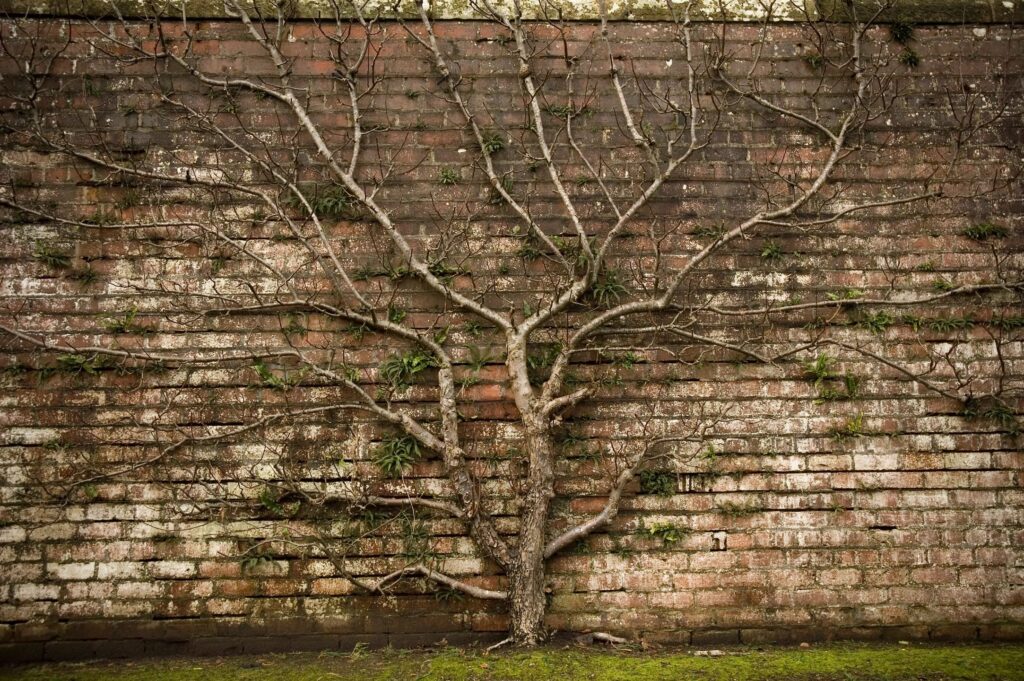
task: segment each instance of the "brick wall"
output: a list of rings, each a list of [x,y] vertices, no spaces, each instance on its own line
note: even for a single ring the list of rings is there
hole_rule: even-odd
[[[1006,638],[1024,632],[1023,454],[1012,419],[968,418],[961,404],[858,352],[835,352],[834,372],[858,379],[856,397],[836,400],[806,378],[807,353],[765,366],[723,349],[676,338],[646,347],[627,363],[589,355],[575,369],[602,387],[564,426],[556,527],[602,508],[609,477],[592,453],[641,435],[641,423],[670,421],[685,430],[701,413],[718,415],[701,448],[715,454],[635,484],[612,526],[552,560],[549,626],[558,630],[607,630],[655,642],[724,643],[825,637]],[[255,438],[197,447],[136,467],[174,441],[174,424],[242,424],[282,405],[321,405],[343,391],[305,381],[280,391],[248,364],[153,371],[85,368],[2,333],[0,355],[5,368],[0,424],[0,656],[8,660],[177,652],[247,651],[497,638],[505,630],[504,606],[450,594],[413,579],[396,583],[386,597],[359,594],[321,553],[281,541],[281,526],[300,534],[303,518],[281,518],[253,485],[260,466],[305,465],[307,480],[374,476],[373,445],[389,432],[364,416],[330,415],[268,429]],[[738,304],[937,292],[947,287],[1022,280],[1021,159],[1021,61],[1008,46],[1008,27],[919,26],[913,34],[917,68],[892,63],[894,106],[866,128],[858,154],[838,174],[845,201],[915,191],[952,153],[949,101],[959,102],[960,73],[976,95],[978,121],[1005,106],[1009,115],[971,140],[942,198],[867,212],[811,230],[773,228],[746,239],[705,264],[685,296],[713,291]],[[0,319],[35,336],[70,345],[170,351],[330,345],[369,378],[390,347],[329,320],[302,318],[303,331],[282,331],[286,315],[194,315],[206,294],[238,295],[240,280],[263,282],[257,268],[192,228],[111,229],[110,224],[154,215],[243,228],[246,241],[313,291],[320,280],[300,247],[239,197],[165,186],[115,186],[106,172],[48,149],[26,134],[0,128],[2,195],[85,224],[64,223],[4,208],[0,260]],[[512,308],[534,303],[552,283],[548,263],[525,252],[508,207],[490,201],[475,149],[418,45],[395,24],[385,24],[373,68],[381,82],[364,102],[366,118],[365,178],[393,171],[378,196],[405,233],[424,247],[436,225],[462,225],[451,237],[476,249],[466,267],[497,282],[485,295]],[[242,171],[244,159],[152,96],[155,81],[193,106],[217,108],[224,124],[261,134],[282,167],[301,167],[304,182],[323,179],[308,142],[267,102],[240,96],[232,110],[179,71],[154,75],[152,64],[116,62],[88,24],[44,19],[3,28],[15,51],[33,34],[61,55],[43,89],[44,130],[131,164]],[[1024,381],[1020,288],[950,297],[910,311],[895,309],[880,331],[855,310],[830,309],[741,325],[726,318],[703,322],[708,334],[753,339],[767,352],[821,332],[892,359],[958,395],[997,393],[1019,415]],[[756,211],[777,172],[794,178],[823,159],[820,140],[798,124],[723,95],[715,142],[664,187],[627,236],[617,262],[625,281],[656,254],[647,230],[676,230],[660,242],[663,257],[679,259],[698,251],[719,226]],[[502,167],[551,233],[570,233],[542,172],[511,160],[523,136],[523,99],[502,32],[482,22],[443,22],[437,31],[487,124],[510,140]],[[516,415],[499,362],[481,366],[460,399],[465,436],[502,531],[515,532]],[[576,87],[592,93],[578,134],[607,165],[612,192],[632,192],[643,158],[625,135],[594,24],[571,25],[567,49],[590,65]],[[799,26],[773,25],[758,75],[766,95],[806,112],[839,104],[850,85],[821,75],[806,49],[812,36]],[[370,274],[357,285],[418,328],[450,324],[450,342],[467,368],[497,340],[411,282]],[[614,53],[644,84],[647,104],[680,87],[681,48],[670,24],[613,24]],[[296,24],[287,43],[296,79],[312,93],[316,119],[342,147],[349,121],[323,38],[309,22]],[[194,25],[198,66],[205,71],[271,78],[274,68],[236,24],[209,20]],[[428,515],[417,519],[429,549],[448,571],[490,588],[503,584],[494,566],[479,557],[460,523]],[[350,570],[380,576],[401,563],[409,528],[373,525],[351,543]],[[351,215],[327,225],[351,266],[377,266],[385,243],[372,222]],[[565,159],[569,189],[587,220],[607,225],[607,206],[577,159]],[[425,455],[398,484],[444,492],[441,463]],[[726,35],[738,71],[750,62],[759,27],[736,23]],[[12,97],[27,92],[5,58],[2,121],[23,128]],[[397,399],[418,413],[428,413],[433,387],[429,376]],[[249,485],[218,509],[192,507],[235,478]],[[561,44],[538,28],[543,71],[557,72]],[[579,324],[588,311],[572,310],[542,338],[551,342]],[[127,467],[123,475],[82,483],[63,499],[61,483]],[[963,233],[978,224],[995,224],[1006,233],[973,239]],[[110,331],[132,309],[142,334]],[[551,78],[549,109],[558,106],[565,84]],[[901,51],[878,29],[878,49]],[[323,468],[342,458],[348,472]],[[672,116],[647,118],[664,129]],[[632,79],[626,94],[640,106]],[[713,28],[700,25],[701,46]],[[450,169],[458,183],[438,181]]]

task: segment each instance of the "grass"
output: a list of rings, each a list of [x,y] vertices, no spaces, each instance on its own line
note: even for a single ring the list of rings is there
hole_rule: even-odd
[[[314,681],[320,679],[363,681],[402,679],[422,681],[539,681],[545,679],[603,681],[757,681],[761,680],[810,681],[953,681],[957,680],[1008,681],[1024,679],[1024,645],[926,645],[884,646],[853,644],[831,644],[804,649],[782,648],[729,648],[722,657],[698,657],[689,652],[643,654],[583,648],[548,648],[527,652],[507,651],[488,655],[478,650],[444,649],[437,651],[357,651],[353,653],[290,654],[241,657],[50,664],[0,670],[0,681],[228,681]]]

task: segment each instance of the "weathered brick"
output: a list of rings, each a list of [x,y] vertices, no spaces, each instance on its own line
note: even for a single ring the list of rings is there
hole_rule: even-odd
[[[96,572],[96,564],[92,562],[85,562],[83,563],[70,563],[53,565],[49,565],[47,569],[49,574],[54,578],[60,580],[83,580],[93,578]]]
[[[59,585],[53,584],[16,584],[13,588],[13,596],[15,600],[22,601],[57,600],[60,594],[60,589]]]
[[[196,574],[196,564],[182,561],[155,561],[148,564],[147,569],[150,576],[157,579],[183,579],[191,577]]]

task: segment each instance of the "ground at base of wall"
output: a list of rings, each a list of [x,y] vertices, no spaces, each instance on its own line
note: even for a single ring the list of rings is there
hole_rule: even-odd
[[[973,680],[996,681],[1024,680],[1024,645],[935,645],[909,644],[893,645],[833,644],[804,647],[754,647],[650,652],[569,647],[488,653],[480,649],[443,649],[411,651],[357,649],[351,653],[290,654],[218,658],[72,663],[0,668],[0,681],[197,681],[252,681],[270,679],[277,681],[311,681],[318,679],[364,681],[400,679],[447,681],[542,679],[610,681],[698,680],[703,681],[777,681]]]

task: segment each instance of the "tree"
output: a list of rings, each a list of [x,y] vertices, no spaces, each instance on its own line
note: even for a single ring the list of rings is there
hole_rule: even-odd
[[[856,277],[833,282],[785,274],[801,242],[839,240],[871,219],[913,220],[919,211],[974,205],[1014,188],[1020,167],[1009,119],[1020,107],[1019,93],[997,63],[978,86],[955,74],[943,76],[946,99],[927,112],[943,121],[920,134],[924,163],[913,177],[888,178],[893,119],[915,105],[911,72],[919,64],[909,24],[878,25],[888,6],[848,5],[835,15],[747,28],[709,21],[688,3],[668,3],[675,48],[653,71],[616,40],[623,26],[573,24],[546,2],[535,8],[470,3],[493,28],[481,29],[481,51],[501,58],[491,65],[457,54],[425,4],[414,18],[331,2],[333,13],[311,23],[294,22],[293,7],[225,0],[234,33],[215,37],[187,17],[141,20],[121,16],[57,23],[9,17],[3,23],[6,230],[33,247],[34,266],[83,291],[94,323],[66,330],[27,288],[7,297],[4,329],[14,380],[27,392],[32,384],[18,375],[120,388],[118,417],[85,424],[94,441],[72,447],[59,440],[33,450],[33,487],[61,502],[91,500],[112,480],[161,482],[180,513],[191,517],[271,520],[277,529],[251,540],[245,556],[254,562],[269,551],[305,551],[331,560],[338,575],[375,594],[413,576],[474,597],[508,602],[511,641],[533,645],[543,638],[548,560],[609,527],[630,495],[675,492],[678,474],[714,470],[721,440],[746,422],[697,388],[707,365],[796,380],[807,402],[842,412],[824,436],[844,441],[867,433],[863,412],[851,410],[866,378],[896,382],[910,395],[936,397],[937,408],[1014,437],[1022,383],[1007,366],[1020,359],[1021,261],[1006,243],[1012,209],[968,210],[962,243],[977,245],[969,270],[953,280],[910,251]],[[434,551],[426,522],[457,520],[499,580],[447,574]],[[382,527],[402,527],[390,570],[370,578],[348,555]],[[600,507],[588,514],[562,504],[573,492],[558,482],[582,475],[603,481]],[[95,272],[82,255],[85,238],[116,245],[139,262]],[[616,433],[587,432],[585,419],[621,397]],[[116,98],[90,77],[90,62],[116,69],[128,84]],[[670,544],[682,529],[654,523],[648,535]],[[237,58],[208,56],[211,40],[229,40]],[[38,180],[52,168],[69,182],[50,192]],[[804,33],[800,43],[771,41],[795,25]],[[965,316],[962,305],[982,297],[991,308]],[[431,192],[432,215],[423,215],[415,192]],[[778,86],[792,68],[799,92]],[[898,353],[887,353],[887,338],[899,333]],[[777,133],[745,134],[741,122]],[[497,85],[484,78],[493,66],[503,77]]]

